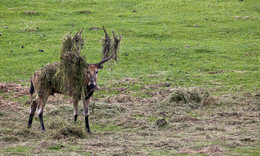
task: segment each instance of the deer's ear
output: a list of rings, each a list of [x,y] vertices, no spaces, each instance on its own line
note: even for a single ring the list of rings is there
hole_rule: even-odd
[[[97,65],[98,70],[99,69],[102,69],[103,67],[103,65]]]

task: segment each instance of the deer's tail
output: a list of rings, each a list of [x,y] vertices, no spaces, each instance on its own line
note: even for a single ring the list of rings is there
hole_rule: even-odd
[[[35,91],[34,86],[32,82],[31,80],[30,92],[31,98],[34,92]]]

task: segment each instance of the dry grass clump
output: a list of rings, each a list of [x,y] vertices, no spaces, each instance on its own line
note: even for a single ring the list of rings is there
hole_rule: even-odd
[[[174,89],[170,95],[166,97],[164,101],[162,102],[164,106],[165,105],[172,105],[180,107],[189,109],[198,108],[204,105],[206,100],[209,98],[209,92],[204,89],[195,87],[191,87],[193,88],[180,88]]]
[[[121,34],[119,38],[115,36],[114,31],[113,34],[114,39],[113,42],[107,33],[104,27],[103,28],[103,29],[105,33],[105,37],[102,41],[102,53],[103,59],[107,59],[112,56],[113,60],[117,63],[118,63],[118,57],[119,47],[121,39]],[[109,63],[113,62],[110,59]]]
[[[5,137],[1,137],[0,141],[11,143],[18,142],[19,140],[19,138],[15,136],[3,136]]]
[[[104,103],[95,103],[94,105],[90,105],[90,109],[93,115],[96,115],[95,120],[97,120],[103,118],[110,118],[125,112],[126,110],[126,108],[121,105],[112,104]]]
[[[57,71],[59,66],[59,63],[55,62],[56,63],[50,63],[44,66],[39,70],[42,72],[39,72],[39,86],[45,86],[47,88],[52,88],[50,87],[54,84],[52,83],[56,83],[53,78]]]
[[[76,53],[80,54],[82,47],[83,49],[84,44],[84,40],[81,35],[82,31],[82,29],[80,33],[78,31],[74,37],[72,37],[70,33],[65,35],[64,35],[62,44],[61,49],[61,57],[66,53],[70,51],[76,52]]]
[[[58,114],[60,115],[53,116],[51,121],[47,122],[46,121],[46,126],[48,126],[48,131],[45,132],[48,132],[44,134],[46,138],[50,139],[54,139],[56,140],[72,138],[81,139],[87,138],[88,134],[86,133],[85,129],[80,126],[79,126],[76,124],[74,124],[72,118],[67,118],[65,114]],[[37,132],[38,133],[42,135],[43,134],[42,131]],[[30,132],[32,132],[31,130]]]
[[[63,139],[73,137],[71,138],[86,139],[88,135],[87,134],[85,130],[81,127],[74,125],[71,123],[72,124],[66,123],[62,123],[64,124],[60,124],[56,127],[55,128],[55,132],[50,136],[54,139]]]
[[[12,137],[17,137],[19,141],[25,141],[29,139],[38,139],[36,138],[41,137],[44,135],[41,132],[33,130],[34,129],[29,129],[26,127],[22,127],[20,128],[14,129],[12,132],[7,135],[7,136]]]
[[[122,95],[117,95],[113,97],[109,97],[105,99],[107,100],[104,101],[111,103],[113,102],[122,103],[134,102],[136,99],[133,97],[129,95],[121,94]]]
[[[193,149],[183,149],[178,152],[178,154],[182,154],[195,155],[201,154],[212,155],[212,154],[216,155],[220,155],[225,151],[222,148],[216,145],[215,146],[203,147],[205,148],[195,150]]]
[[[46,112],[46,115],[49,116],[53,116],[57,115],[59,116],[64,115],[68,115],[69,117],[72,113],[73,114],[74,109],[72,108],[74,107],[63,105],[65,106],[61,106],[54,108],[56,109],[51,109],[50,111]]]
[[[85,60],[85,56],[81,56],[80,53],[82,48],[84,44],[84,41],[82,37],[81,32],[79,33],[78,33],[72,38],[71,34],[66,34],[63,39],[62,48],[61,46],[60,63],[59,70],[56,75],[60,81],[61,80],[63,82],[61,87],[63,92],[74,97],[80,97],[84,91],[84,88],[82,88],[86,82],[84,81],[86,80],[84,72],[87,66],[87,62]]]
[[[166,126],[167,123],[165,119],[158,119],[155,123],[157,127],[162,127]]]

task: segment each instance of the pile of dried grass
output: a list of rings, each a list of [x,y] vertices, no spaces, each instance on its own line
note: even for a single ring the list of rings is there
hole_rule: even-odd
[[[204,104],[208,97],[209,99],[209,92],[204,89],[195,87],[191,87],[193,88],[180,88],[174,89],[170,95],[162,102],[164,106],[165,105],[172,105],[176,107],[181,107],[185,109],[189,109],[198,108],[204,105]]]
[[[82,31],[82,29],[80,33],[78,31],[74,37],[72,37],[70,33],[65,35],[64,35],[62,44],[61,49],[61,57],[66,53],[70,51],[72,51],[78,53],[80,56],[81,49],[83,48],[84,44],[84,40],[81,35]]]
[[[74,38],[69,34],[65,35],[63,41],[61,49],[60,62],[59,70],[56,75],[58,79],[62,81],[62,83],[60,83],[64,86],[61,86],[63,92],[71,96],[80,98],[83,92],[84,95],[84,88],[82,88],[82,86],[86,86],[86,78],[84,72],[87,66],[87,62],[85,60],[85,56],[81,56],[80,54],[82,46],[84,45],[84,41],[82,37],[81,38],[81,33],[77,33]]]
[[[73,138],[77,138],[84,139],[88,137],[87,133],[86,133],[85,129],[80,126],[77,126],[77,125],[67,121],[64,121],[64,119],[58,116],[56,116],[55,121],[51,121],[49,124],[50,129],[49,137],[53,139],[60,139]]]
[[[38,80],[39,78],[39,84],[37,85],[42,86],[45,86],[45,88],[50,89],[52,85],[55,85],[56,83],[57,82],[53,80],[53,78],[55,75],[58,69],[59,65],[59,63],[55,62],[56,63],[51,63],[44,66],[39,70],[35,72],[37,73],[35,74],[39,74]],[[37,94],[41,94],[40,92]],[[35,86],[37,87],[39,86]]]
[[[88,137],[88,136],[84,129],[78,126],[67,124],[65,125],[64,125],[57,130],[51,135],[53,139],[63,139],[71,137],[73,138],[77,138],[84,139]]]

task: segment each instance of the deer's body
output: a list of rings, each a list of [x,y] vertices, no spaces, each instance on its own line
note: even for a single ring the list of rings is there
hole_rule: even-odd
[[[104,66],[101,65],[106,62],[115,57],[117,48],[121,38],[121,36],[119,40],[114,36],[115,43],[115,47],[117,47],[113,49],[112,55],[108,56],[110,49],[110,43],[106,44],[110,39],[103,27],[106,37],[106,42],[104,43],[105,47],[104,56],[102,60],[98,63],[94,64],[87,64],[86,69],[85,66],[82,72],[76,71],[75,72],[79,73],[84,76],[83,82],[78,82],[80,88],[69,89],[65,89],[60,86],[66,87],[66,85],[57,74],[60,64],[58,63],[54,63],[48,64],[35,72],[31,78],[31,84],[30,93],[32,98],[33,93],[36,92],[37,96],[32,102],[30,109],[30,114],[28,122],[28,128],[30,128],[32,124],[33,119],[36,109],[40,119],[41,129],[45,130],[43,119],[43,112],[44,108],[49,96],[55,93],[66,94],[72,97],[73,101],[74,113],[74,122],[78,121],[77,120],[78,112],[78,101],[82,100],[86,126],[86,130],[91,133],[89,126],[89,108],[90,98],[93,94],[97,86],[97,79],[98,69],[100,69]],[[81,37],[81,32],[76,34],[72,41],[76,48],[76,52],[79,53],[81,48],[83,39]],[[72,92],[77,90],[83,91],[84,95]],[[75,71],[70,71],[73,73]]]
[[[36,110],[39,115],[42,130],[46,130],[45,129],[43,121],[43,111],[48,98],[50,95],[54,95],[54,93],[64,94],[60,88],[58,87],[61,80],[58,79],[55,75],[57,71],[57,69],[59,65],[58,63],[50,63],[52,64],[48,64],[44,67],[37,71],[32,75],[30,92],[31,96],[32,96],[35,91],[37,95],[37,96],[33,101],[31,105],[30,113],[30,117],[28,123],[28,127],[31,127],[32,122],[34,114]],[[74,122],[76,122],[78,114],[78,104],[79,100],[83,100],[83,108],[86,124],[87,131],[90,132],[88,119],[89,113],[89,109],[90,97],[92,96],[97,85],[97,75],[98,67],[94,64],[90,64],[86,70],[85,69],[84,73],[86,76],[86,82],[87,86],[83,86],[85,91],[85,95],[84,98],[86,99],[82,99],[82,97],[77,97],[73,96],[73,94],[68,96],[72,96],[73,100],[74,114]],[[48,78],[45,79],[49,79],[44,83],[50,83],[47,86],[42,83],[39,80],[41,74],[47,74],[42,71],[46,69],[51,69],[47,66],[52,66],[53,71],[48,72]],[[53,66],[55,67],[57,68],[53,68]]]

